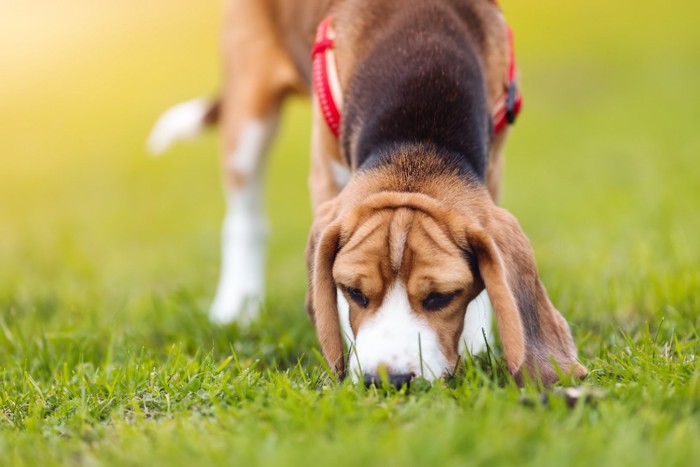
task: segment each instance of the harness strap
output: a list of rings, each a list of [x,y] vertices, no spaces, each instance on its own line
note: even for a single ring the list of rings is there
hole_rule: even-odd
[[[506,24],[509,49],[509,59],[508,72],[504,87],[504,92],[497,102],[493,112],[493,130],[496,134],[502,131],[508,124],[514,124],[516,119],[522,108],[522,95],[519,90],[517,84],[517,66],[514,45],[514,38],[512,30],[509,25]]]
[[[329,128],[336,138],[339,138],[341,118],[339,107],[342,103],[342,99],[333,50],[334,39],[330,25],[330,17],[326,17],[319,25],[312,51],[312,73],[313,87],[319,102],[321,112]]]

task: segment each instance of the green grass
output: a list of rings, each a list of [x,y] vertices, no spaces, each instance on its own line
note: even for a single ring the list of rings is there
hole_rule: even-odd
[[[517,215],[533,243],[544,281],[554,302],[570,322],[582,359],[591,372],[583,386],[603,394],[572,409],[555,393],[542,405],[536,387],[517,388],[501,373],[499,358],[468,362],[457,379],[407,392],[366,390],[347,384],[327,384],[313,351],[318,345],[303,308],[305,277],[302,252],[310,218],[306,186],[310,111],[305,101],[291,101],[272,159],[268,195],[272,224],[268,303],[262,317],[248,329],[212,327],[205,317],[218,272],[218,237],[222,210],[214,133],[178,148],[162,160],[147,159],[143,147],[147,131],[159,112],[172,103],[218,89],[218,3],[150,1],[138,6],[76,0],[67,8],[48,2],[9,0],[0,19],[0,465],[192,465],[217,464],[314,465],[403,464],[438,465],[491,464],[570,465],[693,465],[700,456],[700,370],[697,364],[700,299],[700,147],[699,118],[700,35],[696,23],[700,7],[683,0],[652,1],[502,2],[516,32],[526,105],[508,148],[504,204]]]

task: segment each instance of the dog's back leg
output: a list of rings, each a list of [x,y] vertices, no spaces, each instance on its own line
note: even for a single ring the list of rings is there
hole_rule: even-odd
[[[265,157],[276,130],[280,106],[285,95],[298,89],[299,77],[276,35],[273,14],[267,2],[231,0],[229,4],[225,20],[223,40],[224,66],[224,85],[220,113],[222,133],[222,168],[227,210],[223,226],[221,274],[217,292],[210,311],[210,320],[220,323],[252,319],[256,316],[264,294],[266,235],[266,217],[264,212],[263,187]]]

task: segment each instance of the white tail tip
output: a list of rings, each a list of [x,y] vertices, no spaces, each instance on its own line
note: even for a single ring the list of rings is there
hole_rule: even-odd
[[[210,107],[210,102],[205,99],[201,98],[188,101],[175,105],[163,113],[156,122],[149,136],[147,143],[148,151],[154,156],[162,155],[166,151],[174,144],[180,141],[190,139],[198,135],[205,125],[205,119]]]

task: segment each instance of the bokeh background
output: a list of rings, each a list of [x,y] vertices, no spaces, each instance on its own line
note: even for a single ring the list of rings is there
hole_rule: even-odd
[[[217,277],[220,222],[223,214],[215,132],[174,149],[163,159],[149,159],[143,145],[152,123],[168,105],[197,96],[215,94],[220,86],[218,40],[221,4],[217,1],[98,2],[77,0],[59,2],[4,0],[0,16],[0,296],[5,320],[15,320],[39,313],[43,327],[69,330],[95,323],[143,321],[158,326],[150,311],[133,306],[134,302],[184,293],[193,300],[183,313],[200,314],[208,305]],[[700,134],[697,130],[700,114],[700,34],[696,22],[700,8],[690,0],[559,2],[542,0],[531,2],[502,2],[515,33],[526,106],[509,145],[503,204],[519,217],[534,244],[543,272],[564,309],[581,319],[607,322],[618,317],[621,325],[655,314],[655,298],[644,294],[653,278],[661,279],[662,295],[689,276],[698,262]],[[268,192],[272,226],[269,281],[271,295],[299,310],[304,286],[303,245],[310,219],[306,181],[309,147],[309,105],[300,98],[289,103],[281,133],[272,155]],[[579,296],[593,296],[594,309],[578,309]]]
[[[217,278],[220,223],[223,213],[215,132],[176,148],[163,159],[150,159],[143,146],[152,123],[167,106],[199,95],[215,95],[220,85],[218,41],[221,2],[165,1],[103,3],[83,0],[64,2],[4,0],[0,20],[0,294],[2,319],[61,332],[98,329],[155,332],[167,323],[205,314]],[[533,242],[545,279],[563,309],[579,325],[614,323],[628,327],[656,317],[659,306],[672,306],[671,315],[691,311],[674,294],[680,283],[697,282],[700,182],[700,86],[700,35],[696,22],[700,8],[690,1],[608,1],[566,2],[543,0],[532,2],[504,1],[503,6],[515,32],[526,106],[508,147],[503,204],[517,214]],[[290,101],[270,165],[268,196],[272,225],[269,284],[271,298],[303,321],[302,300],[305,285],[302,250],[310,219],[306,182],[309,147],[309,104],[301,99]],[[153,309],[153,301],[183,300],[186,304],[165,314]]]
[[[281,132],[272,152],[267,193],[271,224],[267,311],[251,330],[212,328],[206,318],[219,267],[219,232],[224,209],[219,176],[216,131],[177,147],[160,160],[147,157],[144,140],[157,116],[172,104],[198,96],[215,95],[220,86],[218,39],[221,6],[219,1],[174,1],[3,0],[0,6],[0,363],[6,388],[27,372],[48,385],[55,369],[105,361],[144,351],[157,362],[166,360],[173,345],[186,354],[228,352],[231,344],[242,359],[285,368],[317,344],[303,308],[305,281],[303,247],[311,219],[307,189],[310,108],[305,99],[292,99],[286,106]],[[700,85],[700,4],[689,0],[649,0],[527,1],[505,0],[501,3],[515,32],[525,105],[507,150],[503,204],[518,217],[532,241],[544,281],[558,307],[570,321],[585,363],[593,369],[607,365],[598,358],[604,345],[614,344],[618,329],[633,335],[648,326],[697,344],[700,279]]]

